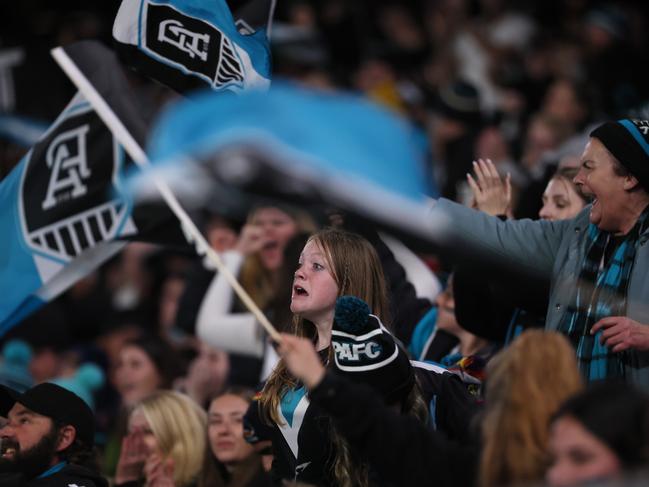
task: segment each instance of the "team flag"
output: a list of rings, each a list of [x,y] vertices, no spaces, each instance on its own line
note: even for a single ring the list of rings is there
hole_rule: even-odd
[[[245,15],[235,20],[225,0],[123,0],[113,25],[113,34],[119,56],[127,65],[181,93],[208,86],[215,91],[229,90],[237,93],[250,88],[267,88],[270,83],[270,49],[266,31],[258,25],[258,11],[247,7]],[[273,13],[269,7],[267,21]]]
[[[152,131],[148,153],[159,175],[165,178],[180,198],[186,197],[196,203],[201,196],[198,188],[204,188],[203,197],[207,202],[224,192],[205,185],[210,179],[217,188],[237,189],[240,193],[281,198],[294,203],[312,203],[330,205],[359,215],[385,228],[427,240],[433,238],[434,232],[426,197],[437,197],[437,190],[427,182],[424,152],[417,143],[414,128],[405,120],[359,96],[345,93],[328,93],[275,82],[268,92],[251,91],[236,97],[224,97],[208,92],[179,102],[162,116]],[[133,182],[134,192],[147,194],[147,177],[145,172]]]
[[[148,221],[140,216],[122,187],[123,174],[131,163],[122,148],[82,95],[78,92],[53,124],[5,179],[0,182],[0,277],[0,336],[27,315],[58,295],[116,253],[125,245],[124,239],[139,238],[145,231],[154,230],[158,221]],[[98,43],[87,41],[65,48],[68,55],[76,60],[79,66],[86,69],[86,75],[115,111],[137,141],[144,141],[145,129],[137,111],[137,105],[129,96],[129,87],[113,54]],[[166,234],[171,242],[178,242],[182,237],[177,221],[169,213],[163,217],[169,226]]]

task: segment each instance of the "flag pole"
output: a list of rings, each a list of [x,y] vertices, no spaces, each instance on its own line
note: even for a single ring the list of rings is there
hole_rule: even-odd
[[[180,221],[188,241],[195,244],[199,253],[205,253],[210,260],[223,275],[244,304],[268,333],[274,341],[281,341],[280,335],[256,304],[225,265],[216,251],[210,246],[194,223],[182,207],[168,185],[155,174],[150,174],[156,186],[165,201]],[[151,165],[146,154],[95,88],[61,47],[53,48],[51,53],[55,60],[88,101],[130,156],[141,169],[150,169]]]
[[[270,41],[272,33],[272,28],[274,15],[276,7],[276,4],[277,0],[271,0],[270,7],[269,5],[268,23],[266,29],[266,35],[269,41]]]

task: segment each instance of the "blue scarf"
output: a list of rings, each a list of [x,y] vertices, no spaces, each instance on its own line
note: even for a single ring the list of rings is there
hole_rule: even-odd
[[[647,207],[633,227],[605,263],[606,246],[611,243],[613,236],[608,232],[603,231],[593,224],[588,225],[586,250],[572,304],[562,318],[558,330],[567,336],[576,350],[579,368],[584,377],[588,382],[616,377],[625,377],[626,358],[627,352],[612,353],[609,348],[600,343],[601,330],[594,336],[590,334],[591,327],[602,318],[610,316],[625,316],[628,285],[633,267],[639,238],[646,228],[649,212]]]

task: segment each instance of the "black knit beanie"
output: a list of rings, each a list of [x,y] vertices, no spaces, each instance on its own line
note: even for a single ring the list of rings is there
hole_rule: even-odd
[[[622,119],[617,121],[609,121],[602,124],[591,132],[589,136],[599,139],[613,156],[638,180],[640,185],[649,192],[649,120],[629,119]]]
[[[332,344],[334,348],[334,371],[357,382],[367,384],[380,393],[387,404],[401,403],[410,392],[415,382],[414,372],[407,355],[396,342],[394,338],[376,316],[370,314],[369,306],[363,301],[353,296],[342,296],[337,299],[332,334]]]

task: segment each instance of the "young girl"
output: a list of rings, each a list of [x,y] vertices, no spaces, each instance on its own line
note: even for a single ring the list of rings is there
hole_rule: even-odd
[[[324,364],[329,363],[331,336],[336,300],[341,295],[353,295],[365,301],[375,315],[385,322],[387,315],[386,287],[380,263],[373,247],[360,236],[339,230],[327,229],[314,234],[304,247],[294,276],[291,309],[294,314],[294,334],[311,339]],[[352,463],[348,450],[341,442],[332,439],[330,420],[318,409],[310,405],[305,388],[288,370],[282,359],[265,384],[259,403],[262,416],[273,425],[273,476],[276,481],[286,478],[317,485],[363,485],[362,474],[357,462]]]

